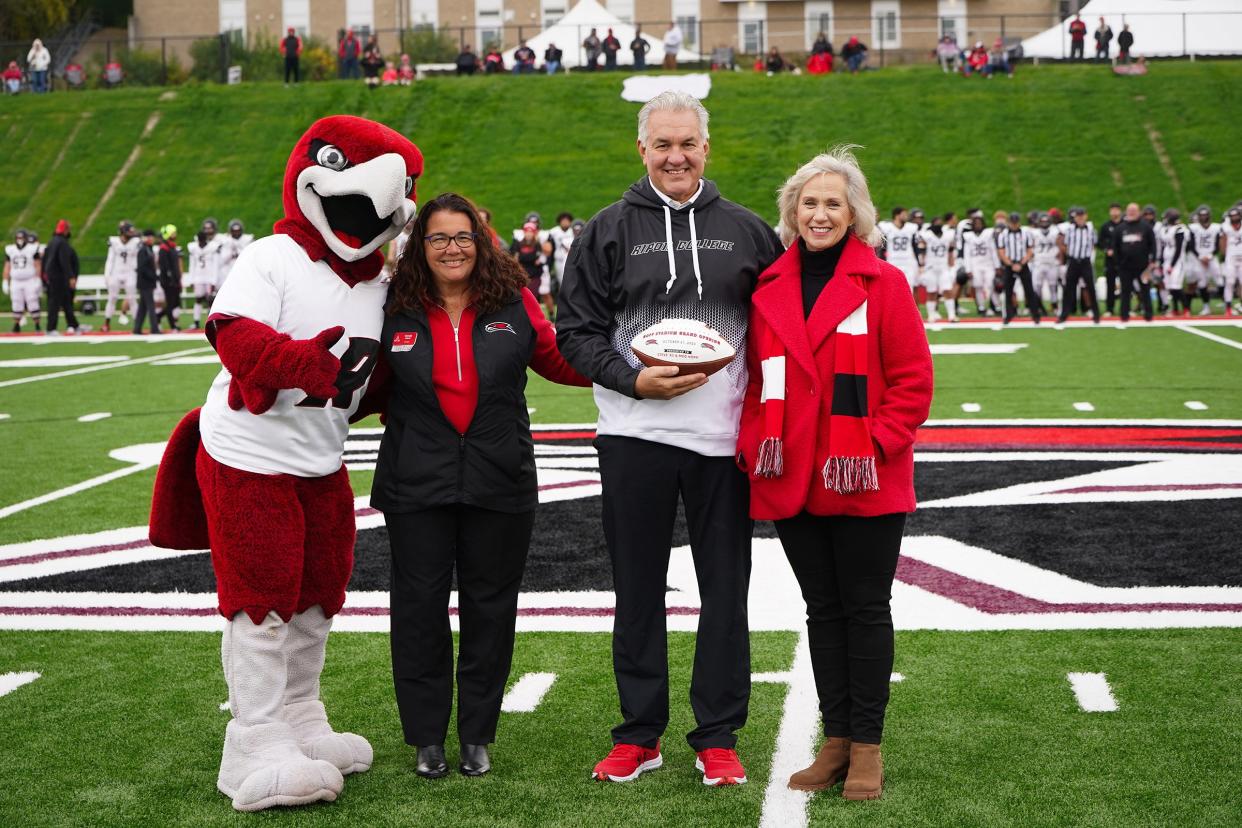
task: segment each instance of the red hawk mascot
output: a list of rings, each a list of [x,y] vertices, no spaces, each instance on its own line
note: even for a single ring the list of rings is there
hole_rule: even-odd
[[[335,115],[315,122],[296,144],[286,167],[283,191],[284,214],[273,234],[245,248],[214,301],[206,332],[223,365],[202,407],[189,413],[173,432],[157,475],[150,527],[151,542],[164,548],[210,549],[221,613],[227,620],[222,642],[222,663],[231,709],[217,786],[242,812],[335,799],[344,786],[343,775],[370,768],[372,748],[360,735],[333,731],[318,693],[331,619],[341,609],[352,568],[355,533],[354,500],[342,456],[349,423],[359,407],[378,354],[386,287],[380,276],[384,246],[415,216],[415,181],[424,168],[420,149],[394,130],[363,118]]]

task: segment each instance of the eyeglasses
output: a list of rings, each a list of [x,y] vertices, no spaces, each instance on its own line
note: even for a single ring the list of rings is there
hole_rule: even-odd
[[[465,249],[473,246],[476,237],[476,233],[463,231],[452,236],[441,233],[432,234],[424,237],[424,239],[433,249],[438,250],[446,249],[450,241],[455,242],[459,248]]]

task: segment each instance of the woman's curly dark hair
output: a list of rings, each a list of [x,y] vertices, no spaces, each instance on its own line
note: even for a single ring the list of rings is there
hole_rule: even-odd
[[[469,278],[472,304],[483,314],[495,312],[528,284],[528,277],[515,258],[495,245],[490,228],[483,222],[474,204],[459,194],[447,192],[425,203],[419,211],[411,236],[400,257],[390,286],[388,314],[422,309],[427,303],[440,304],[441,300],[427,258],[424,238],[429,220],[436,212],[447,211],[468,216],[475,237],[476,259],[474,269]]]

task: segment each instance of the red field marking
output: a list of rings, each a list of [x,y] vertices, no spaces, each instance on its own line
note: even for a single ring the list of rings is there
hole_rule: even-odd
[[[1090,448],[1104,450],[1146,450],[1169,449],[1220,452],[1242,452],[1242,428],[1187,426],[1083,426],[923,426],[916,434],[916,449],[927,451],[1026,449],[1039,450],[1074,448]]]

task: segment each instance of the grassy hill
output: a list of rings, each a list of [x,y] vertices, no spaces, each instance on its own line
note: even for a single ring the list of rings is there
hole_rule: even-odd
[[[251,230],[265,233],[280,213],[280,178],[290,146],[314,117],[336,113],[359,114],[385,122],[412,137],[427,156],[427,172],[418,187],[422,200],[445,189],[460,190],[493,209],[498,227],[515,226],[528,209],[589,215],[612,200],[642,171],[633,146],[637,106],[619,99],[622,74],[566,77],[435,78],[412,87],[367,91],[360,83],[330,82],[287,88],[273,84],[114,90],[5,99],[0,115],[0,135],[7,150],[0,159],[0,227],[7,236],[17,226],[33,226],[46,236],[58,217],[73,221],[82,253],[96,253],[121,217],[145,226],[169,222],[194,229],[204,216],[244,218]],[[1117,78],[1098,65],[1023,67],[1014,81],[950,78],[931,67],[903,67],[857,76],[770,78],[752,73],[715,76],[711,97],[713,157],[708,170],[726,195],[775,221],[774,191],[798,164],[831,143],[857,143],[881,213],[895,202],[936,211],[974,206],[1023,210],[1084,202],[1098,218],[1112,199],[1191,207],[1205,201],[1218,209],[1242,196],[1242,164],[1229,114],[1242,112],[1242,62],[1159,63],[1146,78]],[[137,141],[140,151],[127,173],[118,176]]]

